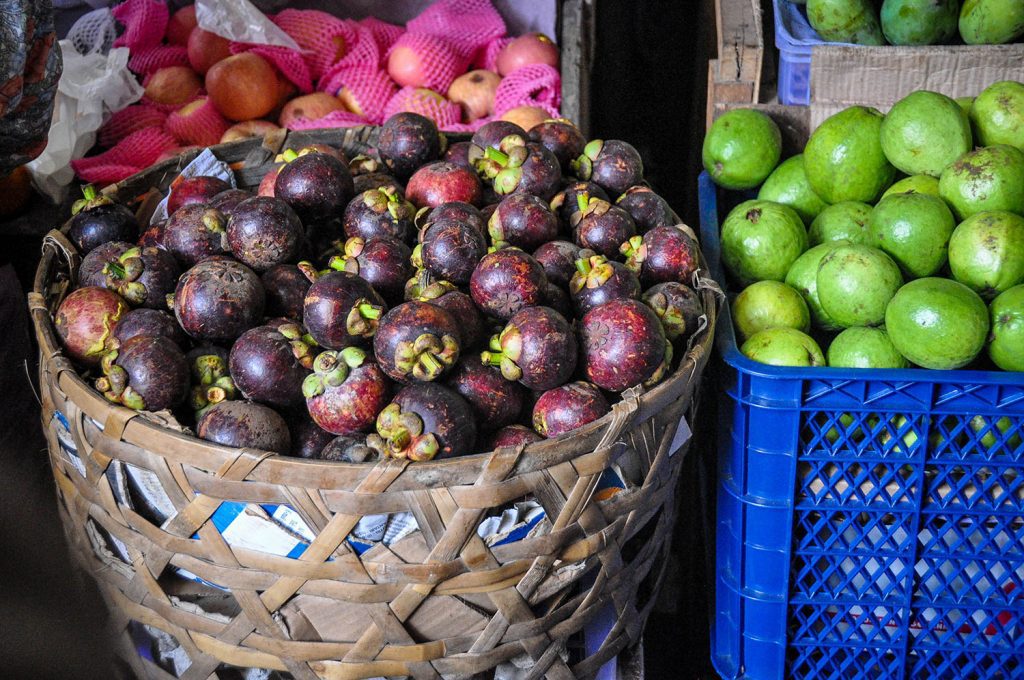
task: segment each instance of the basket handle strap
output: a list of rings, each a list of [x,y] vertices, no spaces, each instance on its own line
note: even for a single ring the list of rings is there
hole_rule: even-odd
[[[72,280],[77,280],[78,269],[81,262],[81,258],[76,248],[68,238],[60,230],[52,229],[43,237],[42,247],[43,251],[49,250],[62,259],[68,268],[69,275]]]

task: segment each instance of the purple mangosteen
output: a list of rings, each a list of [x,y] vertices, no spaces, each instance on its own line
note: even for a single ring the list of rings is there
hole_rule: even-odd
[[[512,246],[531,251],[547,242],[552,241],[558,237],[559,228],[558,219],[549,209],[547,203],[538,197],[527,193],[509,195],[501,201],[489,219],[488,230],[493,245],[497,248]]]
[[[259,277],[245,265],[228,258],[211,258],[197,264],[185,272],[180,278],[173,297],[173,306],[178,323],[193,338],[204,341],[230,343],[245,331],[257,325],[262,317],[265,304],[265,293]],[[189,210],[189,205],[181,210]]]
[[[482,352],[481,359],[483,363],[499,367],[504,378],[511,381],[518,381],[531,390],[548,390],[567,382],[576,368],[577,354],[576,338],[569,324],[561,314],[548,307],[527,307],[512,316],[500,333],[491,337],[488,351]]]
[[[636,185],[631,187],[624,193],[616,199],[615,204],[629,212],[635,223],[639,234],[644,234],[654,228],[665,226],[671,226],[677,223],[673,212],[666,201],[649,187],[644,185]]]
[[[655,383],[666,373],[671,357],[667,340],[660,321],[651,309],[637,300],[617,299],[587,311],[580,322],[581,358],[587,378],[603,389],[618,392],[642,383],[648,385]]]
[[[374,339],[374,353],[381,367],[390,378],[402,383],[433,381],[438,378],[455,364],[461,352],[461,334],[455,319],[442,307],[425,302],[409,301],[394,307],[381,320]]]
[[[618,256],[621,245],[636,234],[636,228],[632,219],[626,211],[601,199],[580,195],[577,200],[579,209],[572,217],[570,223],[574,230],[574,239],[577,244],[612,259]]]
[[[568,287],[570,281],[576,270],[576,260],[580,258],[581,247],[568,241],[552,240],[539,246],[532,255],[542,266],[550,283],[562,287]]]
[[[444,155],[443,160],[450,163],[467,168],[472,170],[473,168],[468,156],[471,145],[470,141],[461,141],[449,145],[448,149]]]
[[[130,339],[137,336],[155,336],[167,338],[180,347],[184,346],[187,341],[186,336],[174,317],[166,311],[147,308],[136,308],[123,315],[114,328],[113,336],[122,345]]]
[[[367,430],[374,424],[378,415],[388,403],[390,392],[389,382],[378,364],[369,361],[366,352],[356,347],[349,347],[339,351],[328,350],[317,356],[313,363],[313,373],[308,376],[302,386],[302,390],[310,416],[323,429],[336,435],[347,434]]]
[[[487,232],[487,222],[479,209],[468,203],[456,201],[441,204],[433,208],[424,208],[418,211],[416,218],[416,224],[421,234],[430,223],[447,219],[453,220],[473,227],[486,237]]]
[[[153,336],[138,336],[128,340],[104,356],[101,362],[102,377],[96,380],[95,387],[110,401],[137,410],[157,411],[176,407],[185,400],[189,387],[189,372],[185,357],[178,345],[165,337]]]
[[[275,181],[274,197],[287,203],[305,224],[324,220],[341,215],[345,207],[354,196],[354,184],[347,164],[337,157],[326,153],[316,152],[293,156],[294,152],[285,152],[287,163],[279,172]]]
[[[220,211],[202,204],[191,204],[183,207],[174,213],[165,224],[162,240],[163,246],[184,266],[191,266],[211,256],[231,253],[226,233],[227,219]]]
[[[464,398],[449,389],[433,383],[408,385],[398,393],[390,404],[381,411],[376,422],[376,434],[368,437],[368,444],[390,457],[403,458],[415,461],[454,457],[472,453],[475,446],[477,431],[471,408]]]
[[[703,306],[697,293],[687,285],[679,282],[667,282],[655,285],[643,293],[642,299],[655,313],[661,321],[667,337],[671,342],[685,343],[698,327],[700,318],[704,313]]]
[[[102,271],[104,275],[104,285],[122,295],[129,304],[154,309],[166,309],[166,296],[173,291],[180,275],[180,270],[173,256],[163,249],[152,247],[141,248],[135,245],[105,262]]]
[[[531,141],[541,144],[554,154],[558,161],[563,173],[570,173],[570,162],[583,154],[586,140],[582,133],[571,121],[564,119],[554,119],[545,121],[531,128],[528,134]]]
[[[418,208],[428,207],[432,208],[450,202],[462,202],[479,205],[482,198],[482,184],[474,171],[468,168],[444,161],[436,161],[418,168],[408,180],[406,192],[408,199]]]
[[[642,290],[638,277],[622,263],[609,260],[603,256],[595,255],[588,258],[580,258],[576,264],[577,270],[570,282],[569,288],[571,297],[579,316],[583,315],[591,309],[615,299],[638,299]]]
[[[139,227],[134,214],[125,206],[117,203],[107,196],[97,196],[95,189],[91,184],[83,188],[84,198],[76,201],[72,208],[73,215],[69,225],[67,235],[77,248],[80,255],[85,255],[98,246],[111,241],[124,241],[133,242],[137,238]]]
[[[224,446],[262,450],[287,455],[291,447],[291,436],[286,422],[282,416],[269,407],[252,402],[240,401],[224,401],[211,406],[199,420],[197,426],[197,435],[201,438]]]
[[[523,308],[542,304],[548,283],[543,268],[532,256],[517,248],[510,247],[490,253],[480,260],[470,279],[470,292],[473,300],[485,314],[506,320]]]
[[[74,290],[60,303],[54,318],[54,324],[66,354],[74,360],[87,366],[96,366],[109,349],[112,332],[123,315],[129,311],[129,305],[115,292],[102,287],[90,286]]]
[[[287,407],[302,403],[302,382],[310,374],[316,347],[315,343],[298,324],[287,323],[276,326],[261,326],[247,330],[233,344],[229,357],[229,371],[236,386],[245,398],[274,406]]]
[[[230,184],[224,180],[217,177],[209,176],[179,177],[172,182],[166,208],[168,215],[172,215],[183,206],[197,204],[207,205],[213,197],[232,188]]]
[[[406,180],[419,168],[425,164],[438,159],[445,149],[447,142],[433,121],[419,114],[408,112],[401,112],[390,117],[381,128],[378,140],[378,153],[385,164],[399,179]]]
[[[610,411],[610,405],[599,389],[590,383],[577,381],[544,392],[534,406],[532,420],[535,431],[546,438],[554,438],[601,418]]]
[[[612,196],[618,196],[626,192],[629,187],[639,184],[643,181],[644,170],[642,159],[636,149],[628,143],[620,140],[592,140],[586,144],[583,153],[571,163],[572,170],[579,179],[592,181],[601,186]]]
[[[487,251],[487,244],[485,239],[476,228],[454,220],[438,220],[430,223],[425,229],[419,246],[423,267],[436,277],[460,285],[468,283],[474,270]]]
[[[571,232],[572,218],[573,214],[581,210],[579,197],[584,196],[586,202],[593,198],[599,198],[606,201],[610,200],[605,190],[592,182],[576,181],[568,184],[552,198],[549,204],[551,210],[559,219],[563,229],[567,232]]]
[[[347,238],[359,237],[368,240],[382,236],[389,236],[406,242],[411,239],[415,229],[413,221],[415,214],[414,206],[403,198],[402,193],[390,187],[384,187],[377,189],[370,189],[356,195],[345,208],[342,223],[344,233]]]
[[[470,404],[479,428],[483,430],[493,430],[514,423],[518,418],[523,406],[524,390],[518,383],[506,380],[498,370],[482,362],[475,355],[461,358],[446,379],[445,384],[463,397]]]
[[[223,191],[215,195],[209,200],[208,206],[220,210],[226,217],[230,218],[238,204],[246,200],[255,196],[252,192],[241,189],[235,189],[231,188]]]
[[[494,450],[501,447],[509,447],[526,446],[544,439],[533,430],[518,424],[512,424],[504,427],[498,430],[488,439],[486,444],[487,450]]]
[[[378,323],[386,308],[385,302],[366,280],[346,271],[331,271],[315,280],[307,292],[304,302],[303,321],[310,334],[321,346],[331,349],[341,349],[345,347],[367,343],[377,331]]]
[[[261,281],[265,289],[266,301],[265,313],[272,317],[279,316],[301,322],[303,318],[303,307],[305,297],[311,284],[310,279],[294,264],[280,264],[270,268],[261,275]]]
[[[646,286],[673,281],[686,283],[691,281],[698,267],[699,247],[695,241],[682,226],[663,226],[654,228],[642,236],[634,236],[620,246],[620,252],[627,257],[626,266],[639,275],[641,283]]]
[[[367,241],[360,237],[349,238],[344,244],[338,244],[341,252],[331,256],[328,262],[328,268],[346,271],[357,275],[365,280],[390,303],[396,303],[402,300],[405,284],[414,272],[410,260],[412,252],[406,244],[395,238],[388,236],[379,236]]]
[[[261,273],[275,266],[293,261],[298,254],[304,231],[298,216],[285,201],[271,197],[256,196],[238,203],[227,223],[227,236],[230,249],[236,258],[254,270]]]

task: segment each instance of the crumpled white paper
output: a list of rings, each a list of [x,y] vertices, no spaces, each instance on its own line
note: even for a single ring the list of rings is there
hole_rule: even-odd
[[[114,111],[120,110],[141,99],[144,89],[127,67],[129,52],[128,48],[115,48],[105,55],[97,49],[86,54],[80,54],[69,40],[60,40],[63,57],[63,74],[59,79],[48,143],[42,154],[26,165],[36,187],[56,203],[61,202],[74,178],[74,172],[69,165],[71,160],[82,158],[95,142],[96,132]]]
[[[237,183],[233,172],[228,164],[219,160],[207,147],[180,172],[179,177],[186,178],[201,176],[207,176],[216,177],[229,183],[232,188],[237,188]],[[170,192],[167,193],[157,206],[150,220],[150,225],[168,218],[167,205]]]
[[[295,50],[300,50],[299,46],[288,34],[271,22],[269,18],[247,0],[195,0],[196,16],[199,27],[233,41],[286,47]]]

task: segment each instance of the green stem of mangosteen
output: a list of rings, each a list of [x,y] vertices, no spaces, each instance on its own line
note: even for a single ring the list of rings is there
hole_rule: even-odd
[[[585,192],[577,195],[577,205],[580,212],[582,212],[586,210],[589,200],[589,195]]]
[[[411,441],[411,434],[402,426],[400,425],[395,427],[389,440],[389,448],[397,454],[402,453],[409,445]]]
[[[225,401],[228,397],[226,390],[221,387],[212,386],[207,389],[205,394],[207,403],[211,405]]]
[[[503,350],[501,342],[500,334],[495,334],[490,337],[488,346],[492,350],[496,352],[500,352]]]
[[[591,264],[588,259],[584,258],[580,258],[575,261],[576,268],[579,273],[585,276],[589,274],[592,268]]]
[[[508,155],[494,147],[487,147],[484,153],[487,159],[497,162],[503,166],[507,164],[509,159]]]
[[[505,355],[500,362],[500,369],[503,377],[510,381],[518,381],[522,376],[522,369],[513,361]]]
[[[346,240],[342,247],[343,254],[347,257],[356,257],[361,254],[365,246],[365,240],[360,237],[353,237],[347,240]]]
[[[417,362],[413,369],[412,373],[415,378],[419,380],[425,380],[427,381],[436,379],[444,371],[444,367],[430,352],[426,352],[419,355]]]
[[[429,433],[420,437],[410,449],[407,454],[409,459],[416,462],[421,462],[433,459],[439,451],[440,447],[435,435],[433,433]]]
[[[94,385],[96,390],[104,394],[110,391],[110,381],[105,377],[100,377],[95,381]]]
[[[327,268],[337,271],[343,271],[347,269],[349,260],[345,257],[341,255],[332,255],[327,262]],[[358,264],[356,266],[358,269]]]
[[[135,305],[142,304],[146,298],[146,290],[145,285],[137,281],[133,281],[119,286],[118,292],[129,302]]]
[[[332,350],[328,350],[320,353],[314,360],[313,369],[317,374],[325,374],[334,370],[338,363],[337,352]]]
[[[91,184],[88,184],[82,187],[82,193],[85,200],[88,201],[95,199],[97,194],[95,186]]]
[[[365,351],[356,347],[347,347],[339,352],[338,355],[339,359],[350,368],[357,368],[365,362],[367,356]]]
[[[294,149],[288,149],[283,152],[282,157],[286,163],[290,163],[300,156]]]
[[[202,222],[206,228],[208,230],[215,233],[221,233],[225,231],[225,226],[219,212],[215,209],[210,209],[205,211],[202,217]]]
[[[304,379],[301,388],[304,397],[308,399],[315,397],[321,394],[326,390],[321,376],[316,374],[311,374]]]
[[[375,306],[368,302],[365,302],[358,304],[359,315],[366,319],[375,320],[380,319],[381,313],[381,307]]]
[[[123,280],[126,274],[124,266],[116,262],[109,262],[104,265],[104,273],[112,277],[117,280]]]
[[[139,394],[129,386],[122,392],[120,400],[123,405],[129,408],[137,410],[145,410],[146,407],[145,402],[141,395]]]

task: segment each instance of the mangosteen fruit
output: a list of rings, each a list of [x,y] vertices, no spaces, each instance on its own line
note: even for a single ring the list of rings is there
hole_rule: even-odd
[[[300,458],[309,459],[318,459],[323,449],[335,439],[335,435],[324,430],[312,420],[305,408],[300,411],[290,411],[285,419],[291,436],[291,446],[289,455]]]
[[[95,381],[95,386],[109,401],[139,410],[157,411],[176,407],[185,400],[189,387],[189,373],[185,356],[174,342],[164,337],[154,336],[137,336],[128,340],[106,354],[101,361],[103,375]]]
[[[366,352],[356,347],[348,347],[340,351],[328,350],[318,355],[313,363],[313,372],[305,380],[301,388],[309,414],[320,428],[337,435],[362,431],[370,428],[383,408],[388,404],[389,392],[389,382],[379,366],[368,359]]]
[[[177,320],[188,335],[200,341],[229,343],[245,331],[257,325],[262,317],[265,304],[265,293],[259,277],[250,269],[241,263],[231,259],[218,257],[205,260],[192,267],[181,276],[173,297],[173,306]],[[187,206],[181,210],[188,210],[191,206]]]
[[[355,175],[353,179],[354,190],[356,197],[368,190],[389,188],[400,194],[404,194],[405,187],[395,178],[387,173],[379,172],[374,172],[370,173]]]
[[[534,390],[548,390],[563,384],[571,377],[576,367],[577,355],[576,338],[569,324],[563,316],[551,308],[541,306],[524,308],[511,317],[500,333],[491,337],[488,350],[481,354],[481,360],[484,364],[499,367],[504,378],[511,381],[518,381],[528,388]]]
[[[420,167],[439,158],[445,149],[447,142],[433,121],[419,114],[408,112],[401,112],[390,117],[382,126],[379,134],[377,151],[380,157],[389,170],[402,180],[406,180]]]
[[[432,381],[438,378],[452,367],[458,359],[461,349],[461,334],[455,319],[442,307],[425,302],[409,301],[392,308],[381,320],[374,339],[374,353],[384,372],[392,379],[403,383]]]
[[[349,463],[356,463],[371,462],[380,459],[380,452],[366,445],[366,438],[361,435],[349,435],[336,436],[322,449],[316,458],[333,461]]]
[[[582,154],[587,141],[581,131],[570,121],[566,119],[551,119],[534,126],[528,133],[530,141],[541,144],[555,155],[564,174],[571,172],[570,163]]]
[[[544,439],[534,431],[522,425],[516,424],[512,424],[504,427],[498,430],[488,439],[486,444],[487,450],[494,450],[501,447],[509,447],[526,446]]]
[[[557,238],[559,229],[558,219],[549,209],[547,203],[538,197],[527,193],[509,195],[501,201],[489,219],[488,230],[493,246],[498,249],[513,246],[529,251]]]
[[[624,209],[630,214],[634,221],[639,234],[644,234],[652,228],[675,225],[676,221],[673,212],[666,201],[649,187],[644,185],[634,185],[616,199],[615,204]]]
[[[483,257],[473,272],[470,281],[470,292],[474,302],[484,313],[506,321],[520,309],[541,304],[548,284],[544,270],[534,258],[520,249],[510,247],[490,253]]]
[[[465,167],[444,161],[436,161],[418,168],[408,180],[406,191],[407,199],[418,208],[429,207],[436,207],[444,203],[456,201],[479,205],[482,197],[482,185],[475,172]]]
[[[332,350],[365,343],[376,334],[379,321],[386,307],[384,301],[365,279],[346,271],[332,271],[324,275],[317,277],[307,292],[304,302],[303,321],[310,334],[321,346]]]
[[[501,120],[493,120],[484,124],[474,132],[467,150],[467,160],[481,177],[491,181],[501,168],[496,160],[487,155],[487,149],[497,150],[504,139],[514,136],[523,143],[527,142],[528,136],[525,130],[515,123]]]
[[[450,144],[442,159],[450,163],[473,170],[473,168],[468,156],[471,145],[470,141],[463,141]]]
[[[173,316],[166,311],[147,308],[140,308],[131,310],[123,315],[114,328],[113,337],[122,345],[130,339],[139,336],[152,336],[168,338],[181,348],[187,340],[184,333]]]
[[[612,259],[619,255],[621,245],[636,234],[635,224],[630,216],[625,210],[602,199],[580,195],[577,198],[579,210],[573,214],[570,224],[574,231],[574,239],[577,244]]]
[[[256,196],[245,200],[237,205],[227,223],[227,236],[229,247],[236,258],[260,274],[274,266],[293,261],[297,257],[304,232],[299,217],[286,202],[277,198]]]
[[[307,153],[293,158],[291,152],[285,152],[286,159],[290,159],[277,175],[274,187],[274,196],[288,204],[304,223],[320,221],[341,215],[345,207],[354,196],[354,184],[347,164],[335,156],[320,152]]]
[[[104,268],[108,262],[115,261],[123,254],[134,247],[131,243],[123,241],[111,241],[99,245],[84,256],[78,270],[78,287],[95,286],[106,286],[106,275]]]
[[[580,322],[581,358],[587,378],[601,388],[613,392],[619,392],[639,384],[657,380],[667,370],[668,344],[660,320],[650,308],[635,299],[616,299],[594,308],[585,314]]]
[[[240,448],[248,448],[273,452],[284,455],[289,453],[291,445],[290,433],[286,422],[281,415],[269,407],[252,402],[242,401],[224,401],[211,406],[197,422],[197,433],[200,438],[225,446]]]
[[[436,277],[420,265],[405,284],[404,295],[404,300],[423,300],[436,298],[450,291],[457,290],[457,286],[452,283]],[[410,260],[414,266],[418,263],[422,266],[422,249],[414,249]]]
[[[83,189],[84,198],[76,201],[72,208],[72,214],[67,235],[83,256],[101,244],[111,241],[123,241],[134,242],[138,235],[139,226],[133,213],[126,206],[116,203],[108,196],[97,196],[95,188],[91,185],[86,185]]]
[[[537,433],[546,438],[554,438],[601,418],[610,411],[610,405],[598,388],[589,382],[577,381],[544,392],[534,406],[532,418],[533,426]]]
[[[620,246],[620,253],[626,257],[626,266],[639,276],[641,283],[646,286],[672,281],[689,283],[698,267],[699,247],[694,239],[679,226],[663,226],[654,228],[642,236],[632,236]]]
[[[168,215],[173,215],[177,210],[186,205],[199,204],[208,204],[213,197],[232,188],[229,183],[217,177],[207,176],[179,177],[172,181],[166,208]]]
[[[667,338],[673,342],[685,343],[698,327],[699,319],[704,313],[701,301],[696,292],[688,286],[679,282],[667,282],[655,285],[643,293],[642,299],[655,313],[661,321]]]
[[[276,326],[261,326],[247,330],[233,344],[229,357],[229,372],[236,386],[245,398],[274,406],[286,407],[302,403],[302,383],[310,373],[315,353],[315,342],[297,323],[287,323]]]
[[[417,300],[434,304],[448,311],[455,320],[460,332],[461,348],[468,349],[476,346],[483,337],[484,329],[484,320],[470,296],[452,287],[447,289],[438,286],[432,287],[428,286]]]
[[[413,268],[410,262],[412,252],[406,244],[392,236],[379,236],[365,241],[362,237],[352,237],[337,247],[342,251],[331,256],[328,262],[328,268],[345,271],[358,275],[366,281],[390,303],[401,302],[405,284],[413,273]]]
[[[568,184],[551,199],[549,206],[559,219],[561,224],[566,231],[571,231],[572,219],[573,214],[581,210],[579,197],[584,196],[586,202],[593,198],[599,198],[606,201],[610,200],[605,190],[592,182],[576,181]]]
[[[108,348],[114,329],[124,314],[129,311],[129,306],[122,297],[115,292],[103,287],[90,286],[74,290],[59,304],[54,322],[55,326],[66,353],[74,360],[88,366],[98,365]]]
[[[407,386],[398,393],[389,405],[382,410],[376,420],[376,435],[370,435],[367,440],[368,444],[390,457],[421,461],[465,455],[473,452],[477,431],[471,408],[464,398],[449,389],[433,383],[426,383]]]
[[[544,301],[545,305],[553,309],[567,319],[572,319],[574,310],[572,301],[570,296],[566,290],[554,284],[549,283],[545,291]]]
[[[643,181],[644,171],[642,159],[636,149],[628,143],[620,140],[592,140],[585,145],[583,153],[570,163],[573,171],[579,179],[593,182],[601,186],[612,196],[618,196],[626,192],[628,188]]]
[[[497,170],[492,178],[492,185],[496,193],[501,196],[517,193],[528,193],[538,196],[546,201],[550,201],[557,191],[562,180],[561,170],[557,159],[545,146],[532,142],[524,142],[522,138],[516,135],[512,135],[502,140],[497,149],[490,148],[485,151],[485,158],[492,161],[491,171]]]
[[[485,238],[473,227],[457,221],[445,219],[430,223],[425,230],[419,246],[423,267],[436,277],[459,285],[468,283],[478,263],[487,252],[487,244]]]
[[[411,239],[415,229],[413,221],[415,214],[415,210],[411,203],[405,200],[400,192],[390,186],[374,189],[369,189],[355,196],[345,208],[342,223],[343,232],[348,239],[358,237],[367,240],[382,236],[389,236],[406,242]]]
[[[184,266],[189,267],[211,256],[231,253],[226,233],[227,219],[220,211],[202,204],[191,204],[182,207],[171,216],[165,225],[162,240],[163,246]]]
[[[474,356],[468,356],[461,359],[446,378],[445,384],[464,398],[471,407],[479,428],[483,430],[493,430],[515,422],[523,408],[524,389],[517,383],[506,380],[498,370],[482,363]]]
[[[576,272],[571,279],[569,288],[571,297],[577,312],[581,316],[591,309],[615,299],[639,299],[641,287],[638,277],[623,264],[598,255],[594,255],[587,258],[580,258],[576,263]]]
[[[103,267],[104,285],[120,294],[129,304],[154,309],[166,309],[166,296],[174,290],[180,274],[180,270],[177,263],[171,254],[161,248],[133,246],[113,258],[106,261]]]
[[[229,353],[221,347],[203,345],[187,352],[186,359],[191,377],[192,386],[190,394],[190,406],[195,412],[198,420],[209,408],[218,403],[238,398],[238,391],[228,371]]]
[[[450,219],[474,227],[483,235],[487,234],[486,220],[479,209],[468,203],[457,201],[443,203],[433,208],[424,208],[418,211],[416,217],[416,225],[421,233],[430,223],[446,219]]]
[[[250,198],[254,197],[254,194],[245,190],[232,188],[223,191],[215,195],[209,200],[208,206],[220,210],[226,217],[230,218],[234,212],[235,207],[240,203]]]
[[[303,320],[303,305],[306,294],[311,284],[311,280],[294,264],[280,264],[267,269],[261,276],[261,281],[264,287],[266,299],[265,312],[268,316],[280,316],[300,322]]]
[[[532,256],[541,264],[550,283],[562,287],[568,287],[570,281],[576,270],[576,260],[580,258],[580,247],[571,242],[558,240],[551,240],[537,247]]]

